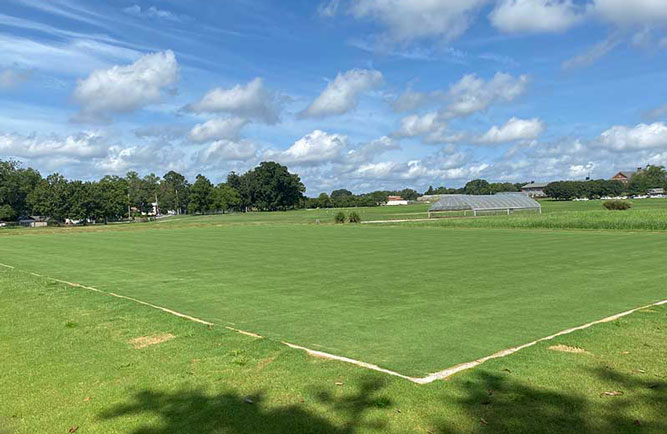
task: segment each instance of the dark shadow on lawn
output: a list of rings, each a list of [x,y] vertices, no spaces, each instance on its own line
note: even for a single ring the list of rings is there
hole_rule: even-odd
[[[462,396],[457,402],[455,408],[467,416],[472,423],[471,433],[554,434],[667,433],[667,382],[657,376],[622,373],[609,368],[592,369],[589,373],[606,383],[604,390],[596,391],[593,396],[564,393],[531,386],[530,381],[514,379],[511,373],[505,372],[496,374],[481,370],[468,381],[460,384]],[[465,432],[444,420],[434,432],[451,434]],[[619,392],[623,394],[601,395],[605,392]]]
[[[380,381],[369,379],[362,382],[355,393],[338,397],[325,390],[315,390],[316,401],[328,408],[327,412],[343,416],[344,424],[334,425],[326,418],[308,410],[306,403],[297,403],[285,406],[269,408],[263,401],[261,392],[250,397],[231,392],[215,395],[208,394],[201,390],[187,390],[172,392],[163,392],[146,390],[136,393],[130,403],[111,408],[100,415],[103,420],[132,415],[159,416],[159,422],[135,429],[132,434],[235,433],[243,434],[258,433],[291,433],[316,433],[349,434],[356,432],[359,427],[382,430],[383,424],[370,424],[364,422],[362,417],[366,410],[390,405],[390,400],[376,396],[382,386]]]

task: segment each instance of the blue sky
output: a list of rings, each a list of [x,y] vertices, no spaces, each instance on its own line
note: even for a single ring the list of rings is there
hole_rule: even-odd
[[[192,178],[200,172],[219,183],[231,170],[243,171],[267,159],[279,161],[301,175],[311,196],[343,186],[354,191],[410,187],[422,190],[431,185],[459,186],[475,177],[512,182],[609,177],[616,171],[667,162],[667,4],[662,0],[386,0],[261,1],[257,0],[148,1],[4,0],[0,12],[0,159],[14,158],[45,173],[57,171],[71,178],[92,179],[133,170],[161,175],[173,168]]]

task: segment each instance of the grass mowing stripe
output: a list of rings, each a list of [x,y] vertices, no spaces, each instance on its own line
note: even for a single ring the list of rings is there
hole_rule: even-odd
[[[380,367],[366,362],[311,349],[291,343],[283,341],[281,343],[291,348],[301,350],[312,356],[348,363],[353,365],[405,379],[418,384],[427,384],[437,380],[445,379],[462,371],[476,367],[489,360],[508,356],[543,341],[551,340],[557,337],[588,328],[594,325],[609,322],[631,314],[637,311],[666,304],[667,300],[663,300],[658,302],[636,308],[579,326],[564,330],[549,336],[515,347],[506,349],[485,357],[470,362],[466,362],[423,377],[413,377]],[[26,272],[31,275],[74,287],[81,288],[141,304],[193,322],[211,326],[215,324],[159,306],[155,305],[130,297],[120,295],[110,292],[105,292],[96,288],[45,276],[32,272]],[[262,336],[255,333],[225,326],[226,329],[255,338],[262,338]],[[0,263],[0,266],[21,272],[25,272],[12,266]]]
[[[351,226],[264,226],[193,227],[189,228],[13,236],[0,239],[0,254],[9,264],[69,281],[85,282],[91,286],[140,299],[210,321],[333,354],[338,354],[416,377],[505,349],[635,306],[665,299],[662,259],[667,252],[667,244],[662,235],[648,234],[517,231],[508,230]]]

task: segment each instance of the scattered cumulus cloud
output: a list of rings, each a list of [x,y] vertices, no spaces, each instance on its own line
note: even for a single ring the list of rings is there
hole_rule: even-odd
[[[621,26],[652,24],[663,24],[667,23],[667,9],[664,2],[660,0],[595,0],[593,5],[589,6],[592,13],[605,20]]]
[[[443,96],[443,93],[439,91],[429,92],[420,92],[414,91],[410,88],[408,88],[394,100],[390,103],[395,112],[401,112],[412,111],[423,107],[433,102],[433,101],[442,100]]]
[[[539,118],[527,119],[521,119],[513,117],[500,127],[496,126],[491,127],[486,133],[479,137],[477,141],[481,143],[493,144],[498,143],[505,143],[520,140],[529,140],[538,138],[545,129],[544,123]]]
[[[357,18],[375,20],[385,27],[387,31],[380,37],[388,42],[399,43],[404,43],[427,38],[436,38],[442,41],[451,41],[466,31],[479,8],[486,3],[486,0],[408,0],[358,0],[350,5],[350,13]]]
[[[154,103],[160,102],[166,89],[175,84],[178,77],[179,67],[173,52],[168,50],[163,52],[154,53],[145,55],[130,65],[113,67],[92,72],[88,78],[78,81],[73,95],[75,100],[81,105],[81,111],[75,116],[75,120],[86,122],[103,120],[108,119],[109,113],[124,113],[133,111]]]
[[[203,150],[198,153],[196,158],[198,162],[208,165],[213,165],[228,161],[245,161],[253,159],[256,155],[257,151],[255,144],[249,140],[231,141],[233,140],[216,140]]]
[[[190,140],[194,142],[206,142],[212,140],[218,140],[222,139],[233,140],[237,140],[240,132],[243,127],[249,123],[247,119],[236,117],[230,117],[228,118],[215,118],[199,124],[195,125],[190,132],[189,135]]]
[[[641,123],[633,127],[623,126],[614,126],[601,133],[599,140],[599,145],[606,148],[616,151],[643,150],[648,149],[663,148],[667,147],[667,126],[662,122],[657,122],[650,124]]]
[[[491,24],[502,32],[513,33],[562,32],[581,21],[584,15],[574,4],[571,0],[501,0],[489,16]]]
[[[0,135],[0,155],[5,155],[18,158],[50,158],[55,157],[88,158],[102,157],[106,156],[109,147],[105,136],[98,132],[85,132],[62,137],[53,135],[48,137],[39,137],[35,135],[25,136],[13,134],[8,134]]]
[[[284,100],[274,92],[265,88],[261,78],[256,78],[245,85],[238,84],[231,88],[215,88],[206,93],[202,99],[185,107],[185,110],[195,113],[227,113],[260,121],[269,124],[276,124],[279,120]]]
[[[355,149],[349,149],[345,155],[344,160],[344,164],[349,165],[356,165],[371,161],[375,158],[387,152],[401,149],[400,143],[396,140],[387,136],[382,137],[368,142]]]
[[[398,136],[407,137],[413,137],[423,135],[445,127],[445,123],[442,121],[437,112],[431,112],[419,115],[410,115],[403,118],[400,123],[400,128],[397,134]]]
[[[287,149],[281,152],[277,151],[268,151],[264,156],[270,158],[275,158],[287,164],[304,165],[316,165],[326,163],[340,159],[341,153],[348,145],[348,140],[346,136],[337,134],[332,134],[319,130],[315,130],[296,141]]]
[[[357,106],[360,94],[377,87],[383,82],[383,76],[379,71],[362,69],[353,69],[343,73],[339,73],[335,79],[327,85],[325,89],[300,115],[304,117],[323,117],[343,114],[353,109]]]
[[[528,75],[523,75],[516,77],[506,73],[498,72],[491,79],[487,81],[473,74],[469,74],[464,76],[456,83],[451,86],[448,95],[449,103],[445,108],[443,114],[447,118],[463,117],[477,112],[486,110],[490,105],[499,102],[508,102],[512,101],[521,95],[526,91],[528,84]]]
[[[174,13],[164,9],[160,9],[154,6],[142,9],[140,5],[134,4],[134,5],[124,8],[123,12],[129,15],[140,18],[144,18],[161,19],[169,21],[178,22],[186,20],[188,17]]]

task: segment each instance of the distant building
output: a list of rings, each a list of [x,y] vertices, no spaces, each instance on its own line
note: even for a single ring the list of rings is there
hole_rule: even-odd
[[[544,192],[544,188],[550,183],[538,183],[532,182],[521,187],[521,191],[529,197],[538,198],[548,197]]]
[[[19,219],[19,225],[26,227],[44,227],[48,226],[48,222],[50,219],[50,217],[36,216],[26,216],[28,217],[23,217]]]
[[[390,206],[403,205],[408,205],[408,201],[404,199],[400,196],[388,196],[387,199],[386,205]]]
[[[653,188],[648,190],[648,195],[653,198],[660,198],[664,197],[665,193],[665,189],[663,188]]]
[[[621,171],[617,173],[613,176],[612,175],[611,180],[621,181],[625,186],[626,185],[634,175],[642,172],[644,170],[640,167],[633,171]]]

